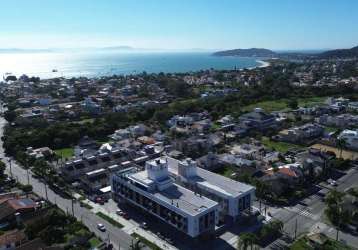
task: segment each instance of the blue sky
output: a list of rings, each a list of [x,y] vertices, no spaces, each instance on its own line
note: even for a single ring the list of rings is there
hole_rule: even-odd
[[[65,47],[89,47],[116,46],[127,45],[140,48],[185,49],[195,48],[216,49],[259,47],[274,49],[313,49],[350,47],[358,45],[358,0],[352,0],[170,0],[8,0],[1,2],[0,29],[0,48],[42,48]]]

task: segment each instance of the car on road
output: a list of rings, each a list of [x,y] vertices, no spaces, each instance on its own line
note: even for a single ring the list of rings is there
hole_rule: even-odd
[[[148,224],[146,222],[142,222],[140,225],[141,228],[144,229],[148,229]]]
[[[101,197],[97,197],[95,200],[95,202],[101,205],[104,205],[104,201]]]
[[[120,209],[117,209],[116,212],[117,215],[122,216],[123,216],[124,212]]]
[[[99,223],[98,225],[97,223],[97,229],[103,232],[107,231],[106,230],[105,226],[103,224]]]
[[[123,212],[122,217],[128,220],[129,220],[130,217],[129,216],[126,212]]]
[[[335,180],[329,179],[327,182],[332,186],[337,186],[337,182]]]

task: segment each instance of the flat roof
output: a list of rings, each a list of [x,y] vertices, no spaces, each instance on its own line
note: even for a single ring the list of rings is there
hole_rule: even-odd
[[[192,179],[199,184],[206,187],[217,191],[227,196],[231,196],[236,197],[241,195],[244,193],[254,190],[254,187],[241,182],[236,181],[206,170],[199,167],[196,167],[197,175],[196,179]],[[168,162],[168,169],[172,174],[178,175],[178,163],[181,161],[168,157],[167,156]]]
[[[234,196],[237,196],[250,191],[254,190],[254,187],[241,182],[236,181],[214,173],[203,169],[198,167],[197,172],[198,176],[204,179],[211,184],[216,186],[224,190]]]
[[[218,205],[218,203],[203,196],[201,196],[187,189],[176,184],[172,184],[171,186],[162,191],[157,191],[154,193],[152,195],[163,202],[172,207],[175,207],[193,216],[197,215],[209,209]]]
[[[217,202],[205,197],[195,193],[183,187],[173,183],[170,186],[161,191],[155,188],[154,191],[144,191],[150,198],[150,196],[154,197],[173,210],[177,209],[183,211],[183,212],[192,216],[195,216],[201,213],[218,205]],[[133,174],[134,168],[129,168],[129,169],[118,171],[119,175],[121,173],[128,174],[127,177],[131,180],[148,186],[154,183],[153,181],[149,179],[146,171],[134,172]]]
[[[102,168],[100,169],[99,169],[89,172],[86,173],[87,176],[93,175],[107,171],[106,170]]]

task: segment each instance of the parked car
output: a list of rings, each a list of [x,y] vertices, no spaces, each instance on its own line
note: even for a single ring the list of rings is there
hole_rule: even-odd
[[[123,216],[124,212],[120,209],[117,209],[116,212],[117,215],[122,216]]]
[[[95,201],[97,203],[101,205],[104,205],[104,201],[101,197],[97,197]]]
[[[103,224],[99,223],[98,225],[97,223],[97,229],[103,232],[107,231],[106,230],[105,226]]]
[[[327,181],[330,185],[334,186],[337,186],[337,182],[335,180],[330,179]]]
[[[128,220],[129,220],[130,217],[129,216],[126,212],[123,212],[122,217]]]
[[[142,222],[140,225],[140,227],[144,229],[148,229],[148,226],[146,222]]]

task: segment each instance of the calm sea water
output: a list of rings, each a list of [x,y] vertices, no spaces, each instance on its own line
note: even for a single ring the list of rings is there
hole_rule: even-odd
[[[224,57],[215,57],[208,53],[134,53],[112,52],[85,52],[77,53],[71,52],[53,53],[4,53],[0,54],[0,75],[2,76],[6,73],[10,73],[19,76],[22,74],[26,74],[30,76],[40,76],[41,78],[82,76],[94,77],[99,76],[117,74],[133,74],[145,71],[149,73],[157,73],[161,72],[170,73],[195,71],[213,68],[220,69],[249,68],[259,66],[259,62],[252,58]],[[51,72],[55,69],[58,72]]]

